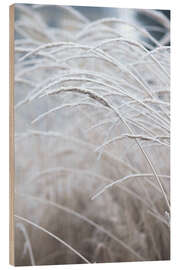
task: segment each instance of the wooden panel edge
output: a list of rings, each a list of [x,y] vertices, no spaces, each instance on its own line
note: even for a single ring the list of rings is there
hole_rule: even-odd
[[[9,258],[9,262],[11,265],[15,265],[15,261],[14,238],[14,176],[15,172],[14,161],[14,5],[9,6],[9,209]]]

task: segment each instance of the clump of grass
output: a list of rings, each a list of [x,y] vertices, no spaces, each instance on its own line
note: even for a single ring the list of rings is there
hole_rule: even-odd
[[[170,167],[169,162],[170,140],[170,91],[169,36],[170,24],[168,19],[158,11],[138,10],[156,21],[159,26],[155,27],[149,26],[144,27],[116,18],[106,18],[91,22],[82,14],[71,8],[58,6],[56,11],[61,17],[49,12],[52,7],[40,5],[31,6],[18,4],[15,9],[16,16],[15,31],[15,155],[15,220],[17,224],[15,242],[15,264],[19,265],[83,263],[155,260],[166,260],[170,258],[170,222]],[[158,41],[153,35],[153,31],[163,32],[164,36]]]

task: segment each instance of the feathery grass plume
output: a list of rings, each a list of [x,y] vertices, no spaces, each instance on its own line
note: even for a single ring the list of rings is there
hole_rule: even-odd
[[[65,264],[132,261],[165,260],[170,259],[170,80],[170,21],[162,12],[153,10],[136,10],[137,14],[151,19],[149,24],[116,16],[103,17],[97,16],[96,20],[89,19],[84,12],[80,12],[75,8],[61,6],[31,5],[15,4],[15,159],[15,265]]]

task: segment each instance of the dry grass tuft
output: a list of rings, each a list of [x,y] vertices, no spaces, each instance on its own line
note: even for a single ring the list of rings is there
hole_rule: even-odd
[[[169,153],[170,149],[170,53],[169,40],[170,22],[161,12],[146,10],[138,10],[155,21],[158,26],[143,27],[117,18],[105,18],[90,22],[86,17],[73,8],[57,6],[54,15],[50,6],[17,4],[15,10],[16,19],[15,28],[15,185],[15,219],[16,223],[15,248],[15,265],[28,265],[112,262],[150,260],[168,260],[170,256],[170,175]],[[158,40],[153,36],[154,30],[165,34]]]

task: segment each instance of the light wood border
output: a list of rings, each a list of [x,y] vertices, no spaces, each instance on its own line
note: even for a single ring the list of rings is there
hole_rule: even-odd
[[[15,265],[14,252],[15,254],[14,245],[14,176],[15,172],[14,163],[14,5],[9,6],[9,209],[9,258],[9,262],[11,265]]]

